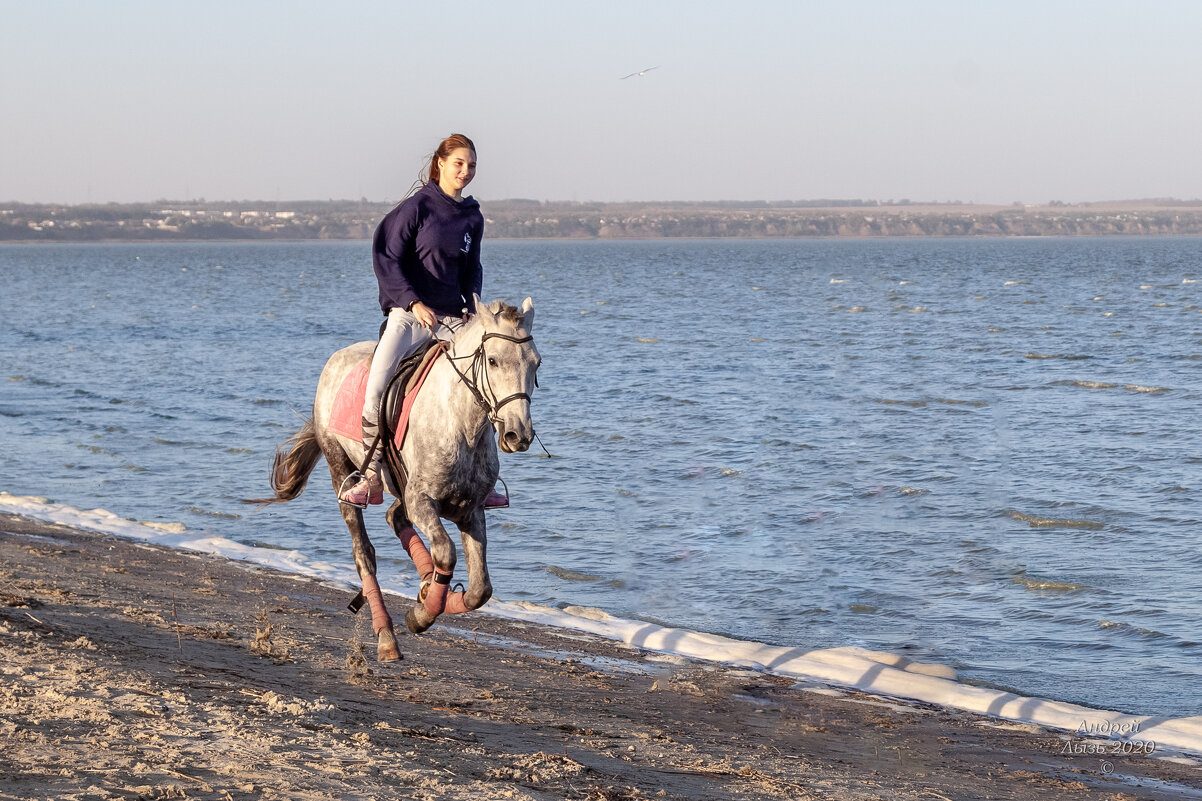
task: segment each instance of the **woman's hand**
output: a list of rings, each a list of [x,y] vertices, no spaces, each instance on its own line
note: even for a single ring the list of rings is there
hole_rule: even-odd
[[[433,330],[438,323],[437,315],[430,308],[420,301],[416,301],[411,307],[410,310],[417,320],[419,324],[428,329]]]

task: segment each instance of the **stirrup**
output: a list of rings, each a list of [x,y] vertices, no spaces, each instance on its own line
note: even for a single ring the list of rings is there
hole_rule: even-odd
[[[484,510],[504,509],[510,507],[510,502],[507,485],[498,475],[498,480],[501,481],[504,491],[503,495],[494,491],[490,492],[486,497],[484,503]]]
[[[338,493],[338,503],[362,510],[367,508],[368,504],[381,504],[383,499],[382,479],[377,475],[375,479],[381,483],[378,491],[374,491],[371,478],[357,470],[351,473],[341,482]],[[362,503],[345,497],[349,493],[355,490],[361,482],[366,484]],[[355,481],[348,488],[347,483],[353,480]]]
[[[349,489],[353,489],[361,479],[365,479],[365,477],[360,471],[356,470],[346,476],[341,483],[337,495],[337,499],[340,504],[362,510],[366,509],[368,505],[366,500],[361,504],[348,500],[344,499],[343,495],[348,491],[348,482],[351,482]]]

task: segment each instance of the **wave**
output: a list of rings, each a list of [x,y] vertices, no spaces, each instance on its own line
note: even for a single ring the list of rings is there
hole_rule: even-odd
[[[940,404],[955,406],[968,406],[976,408],[983,408],[989,405],[989,401],[979,400],[965,400],[946,398],[939,398],[935,401]]]
[[[1199,644],[1192,640],[1183,640],[1173,635],[1119,621],[1101,620],[1098,623],[1099,628],[1110,631],[1123,636],[1130,636],[1151,641],[1157,641],[1182,648],[1195,647]]]
[[[1037,591],[1061,593],[1071,593],[1090,589],[1085,585],[1077,584],[1072,582],[1051,580],[1028,575],[1023,571],[1012,577],[1011,582],[1032,591]]]
[[[965,400],[950,398],[936,398],[929,401],[923,399],[907,400],[883,398],[873,398],[873,402],[883,405],[900,406],[912,408],[924,408],[930,403],[956,407],[962,407],[983,408],[988,406],[990,402],[983,400]]]
[[[1155,394],[1159,393],[1172,392],[1171,388],[1134,384],[1119,384],[1102,381],[1078,380],[1061,380],[1052,382],[1052,385],[1084,388],[1093,390],[1100,389],[1123,389],[1130,392]],[[1060,358],[1051,356],[1037,358]],[[1027,358],[1035,358],[1028,354]],[[1083,359],[1092,357],[1079,357]]]
[[[1025,522],[1033,528],[1067,528],[1096,530],[1104,528],[1104,524],[1095,521],[1072,519],[1051,518],[1028,514],[1013,510],[1009,510],[1006,515],[1017,521]]]
[[[1076,730],[1083,720],[1116,727],[1138,724],[1141,736],[1166,748],[1202,754],[1202,718],[1172,718],[1132,715],[1047,699],[1028,697],[1003,689],[961,682],[953,668],[945,665],[918,662],[901,655],[849,646],[821,649],[778,646],[617,617],[594,607],[570,607],[560,610],[526,602],[493,599],[482,614],[587,633],[628,644],[633,647],[741,669],[750,669],[794,679],[804,685],[815,683],[853,688],[876,695],[917,702],[1066,731]],[[0,491],[0,511],[59,524],[187,550],[200,551],[343,584],[349,589],[360,583],[351,563],[323,563],[294,551],[263,548],[190,531],[180,523],[140,523],[99,508],[88,511],[52,503],[41,497],[16,496]],[[392,586],[383,587],[387,591],[409,597]]]
[[[596,576],[552,565],[547,565],[544,569],[550,574],[562,579],[571,581],[592,582],[603,580],[600,576]]]
[[[220,519],[237,520],[242,518],[240,514],[215,511],[195,506],[188,506],[183,509],[198,515],[211,517]]]

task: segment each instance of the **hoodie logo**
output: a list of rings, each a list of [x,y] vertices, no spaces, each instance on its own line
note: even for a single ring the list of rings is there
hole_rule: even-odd
[[[464,237],[464,245],[460,252],[464,253],[469,253],[472,241],[471,237],[470,232],[465,232]]]

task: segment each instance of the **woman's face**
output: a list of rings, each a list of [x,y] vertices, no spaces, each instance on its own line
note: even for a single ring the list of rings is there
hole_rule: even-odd
[[[462,190],[473,180],[476,170],[476,155],[470,148],[462,147],[454,150],[444,159],[439,159],[439,185],[446,194],[456,198],[461,198]]]

